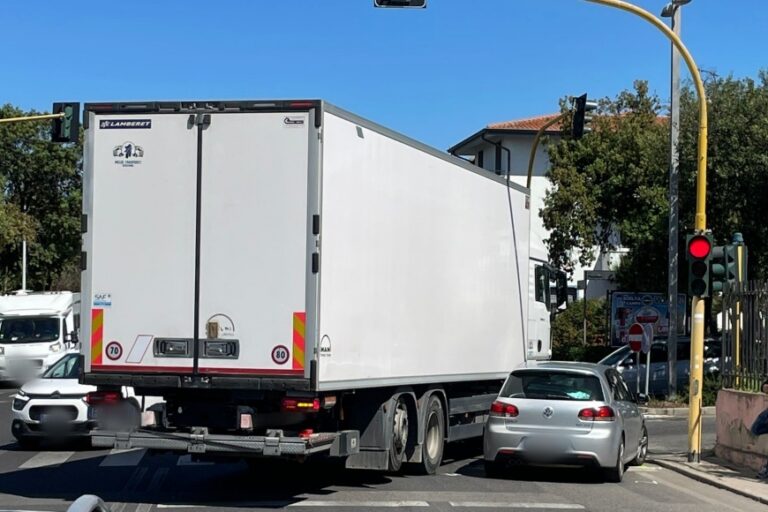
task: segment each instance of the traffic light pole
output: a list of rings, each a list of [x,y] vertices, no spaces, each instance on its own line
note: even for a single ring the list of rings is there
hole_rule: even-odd
[[[706,185],[707,163],[707,106],[704,85],[694,59],[679,37],[665,24],[651,13],[632,4],[619,0],[585,0],[590,2],[617,8],[634,14],[644,19],[656,27],[670,39],[683,58],[693,79],[698,96],[699,112],[698,150],[697,163],[695,232],[703,234],[706,230]],[[703,383],[703,365],[705,310],[705,304],[700,296],[693,296],[692,301],[692,323],[691,346],[688,432],[688,461],[699,462],[701,453],[701,415]]]

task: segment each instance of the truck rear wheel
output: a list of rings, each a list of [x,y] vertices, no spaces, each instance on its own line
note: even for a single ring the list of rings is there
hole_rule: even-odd
[[[388,470],[391,472],[397,472],[401,469],[408,441],[409,427],[409,416],[407,404],[401,395],[397,400],[393,415],[391,443],[389,451],[389,465]]]
[[[419,468],[424,474],[435,474],[442,462],[444,446],[445,421],[442,403],[436,394],[434,394],[429,397],[425,416],[423,442],[421,447],[422,453],[422,461]]]

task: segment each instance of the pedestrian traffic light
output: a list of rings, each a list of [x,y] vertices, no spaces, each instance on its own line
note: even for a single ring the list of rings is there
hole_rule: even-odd
[[[702,234],[688,235],[686,240],[688,269],[688,292],[690,296],[706,297],[710,296],[710,259],[712,251],[712,239],[711,234],[707,233]]]
[[[80,108],[80,104],[76,102],[70,103],[53,103],[52,114],[64,113],[63,117],[53,119],[52,125],[51,138],[53,142],[77,142],[79,138],[79,130],[80,124],[79,120]]]
[[[413,8],[426,8],[426,0],[374,0],[374,7],[390,7]]]
[[[573,138],[578,140],[586,133],[590,132],[592,129],[591,124],[593,117],[591,112],[598,108],[597,102],[588,100],[586,93],[574,100],[574,108],[572,122],[571,133]]]

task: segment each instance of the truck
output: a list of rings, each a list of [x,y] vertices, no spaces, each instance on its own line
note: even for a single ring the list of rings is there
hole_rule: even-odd
[[[92,431],[93,446],[175,451],[192,454],[195,459],[342,457],[346,467],[398,472],[405,462],[433,474],[442,461],[445,443],[481,436],[489,408],[509,371],[530,357],[546,357],[549,349],[528,341],[528,331],[544,314],[529,322],[529,273],[538,266],[529,259],[529,191],[504,177],[442,152],[321,100],[97,103],[84,105],[83,293],[88,319],[83,326],[83,383],[99,387],[89,399],[95,417],[107,413],[119,386],[133,386],[137,394],[162,397],[163,404],[143,413],[138,424]]]
[[[55,292],[34,292],[20,291],[13,294],[0,296],[0,381],[22,383],[43,373],[63,355],[65,351],[75,349],[78,342],[78,332],[80,320],[80,294],[67,291]]]

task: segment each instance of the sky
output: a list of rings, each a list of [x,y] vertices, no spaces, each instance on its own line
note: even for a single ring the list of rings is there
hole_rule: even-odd
[[[587,92],[591,98],[614,96],[638,79],[648,80],[652,91],[668,102],[670,49],[668,40],[649,23],[626,12],[580,0],[428,0],[428,9],[373,9],[373,0],[163,0],[83,1],[5,0],[0,11],[0,41],[3,49],[0,76],[0,101],[28,109],[49,110],[52,101],[190,100],[320,98],[443,150],[492,122],[528,117],[558,111],[558,99]],[[693,0],[682,9],[682,36],[700,68],[725,76],[756,77],[759,69],[768,69],[768,0]],[[658,15],[667,0],[635,0],[636,4]]]

